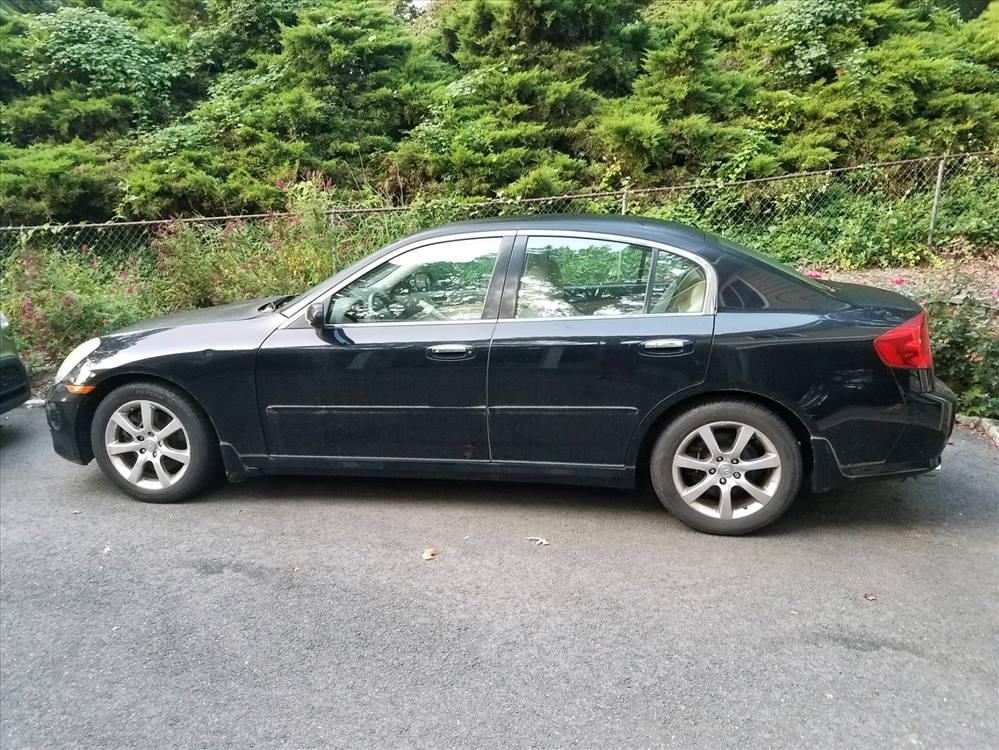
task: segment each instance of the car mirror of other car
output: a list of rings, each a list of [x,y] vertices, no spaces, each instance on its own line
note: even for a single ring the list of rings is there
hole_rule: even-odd
[[[326,324],[326,303],[323,301],[316,301],[309,305],[306,312],[306,319],[312,327],[323,328]]]

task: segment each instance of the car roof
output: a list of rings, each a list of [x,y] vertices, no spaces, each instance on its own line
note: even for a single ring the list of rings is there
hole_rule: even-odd
[[[593,214],[550,216],[513,216],[467,220],[439,226],[413,234],[405,238],[406,242],[463,233],[518,230],[533,231],[572,231],[619,234],[631,238],[660,242],[698,253],[705,245],[705,235],[701,230],[675,223],[644,217],[635,217]]]

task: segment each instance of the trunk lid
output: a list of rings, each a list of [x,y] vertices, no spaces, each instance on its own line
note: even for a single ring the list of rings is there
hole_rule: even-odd
[[[823,280],[823,284],[832,289],[834,298],[846,303],[853,308],[872,311],[884,311],[889,319],[884,322],[889,323],[893,320],[903,322],[910,319],[922,311],[921,307],[917,302],[897,293],[873,287],[851,283],[827,281]],[[883,316],[877,315],[879,319]]]

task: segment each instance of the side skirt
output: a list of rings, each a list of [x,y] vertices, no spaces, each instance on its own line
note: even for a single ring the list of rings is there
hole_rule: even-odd
[[[621,488],[632,488],[635,484],[635,467],[605,465],[504,461],[425,459],[392,459],[360,457],[239,455],[230,444],[222,443],[221,448],[227,476],[233,483],[261,475],[312,475],[444,479],[473,479],[480,480],[537,482]]]

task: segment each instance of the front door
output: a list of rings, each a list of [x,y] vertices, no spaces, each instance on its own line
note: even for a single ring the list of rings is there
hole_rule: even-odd
[[[490,434],[494,461],[537,461],[622,467],[626,463],[629,446],[642,419],[670,395],[704,381],[715,320],[710,302],[710,269],[683,254],[619,239],[554,233],[518,236],[491,349],[488,393]]]
[[[289,457],[481,461],[489,459],[485,397],[489,340],[495,325],[499,289],[489,290],[495,277],[501,281],[512,238],[490,236],[436,241],[406,249],[364,271],[329,297],[326,328],[314,328],[302,318],[271,335],[259,351],[257,368],[258,402],[270,455]]]

